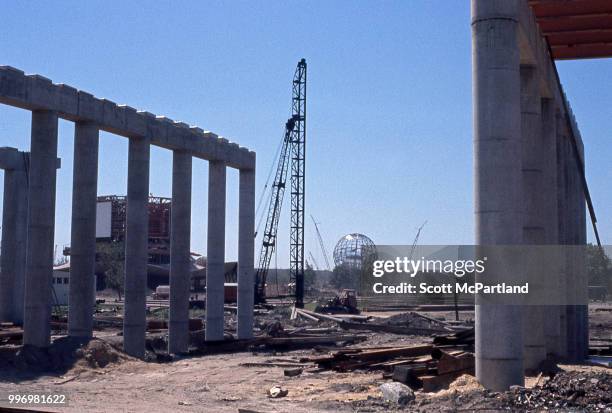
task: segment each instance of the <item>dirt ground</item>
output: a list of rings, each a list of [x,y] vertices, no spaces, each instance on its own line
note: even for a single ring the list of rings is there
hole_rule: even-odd
[[[270,412],[369,412],[401,410],[399,406],[384,401],[378,387],[389,380],[383,378],[381,372],[359,371],[344,373],[317,370],[313,365],[301,365],[298,360],[305,355],[312,355],[315,350],[308,349],[285,352],[246,352],[183,358],[167,363],[144,362],[122,355],[104,355],[102,366],[85,356],[60,373],[21,373],[0,368],[0,397],[6,401],[6,394],[66,394],[69,406],[50,408],[47,411],[70,412],[237,412],[241,411]],[[601,367],[561,365],[570,375],[558,374],[559,379],[541,388],[544,378],[528,378],[526,389],[516,389],[512,392],[500,393],[486,392],[472,377],[461,378],[448,389],[437,393],[416,392],[416,400],[405,407],[405,411],[472,411],[476,410],[501,411],[523,411],[534,406],[526,405],[537,398],[548,398],[557,403],[555,397],[577,399],[577,403],[586,398],[582,387],[570,394],[560,388],[590,385],[600,392],[612,391],[612,370]],[[591,308],[591,329],[598,338],[612,338],[612,305]],[[372,333],[367,341],[356,346],[378,346],[429,342],[429,338]],[[586,409],[577,409],[572,411],[612,411],[612,400],[602,400],[599,407],[591,402]],[[268,397],[267,391],[274,386],[281,386],[289,391],[285,397],[275,399]],[[305,368],[298,377],[285,377],[284,370],[292,366]],[[114,351],[102,348],[105,344],[97,344],[92,351]],[[436,317],[444,315],[450,318],[452,314],[429,313]],[[461,316],[468,320],[474,315],[467,313]],[[554,403],[546,408],[555,408]]]

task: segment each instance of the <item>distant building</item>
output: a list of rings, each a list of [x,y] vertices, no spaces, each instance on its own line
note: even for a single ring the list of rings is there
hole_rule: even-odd
[[[171,198],[150,196],[148,208],[149,214],[149,230],[147,280],[147,287],[153,291],[157,286],[169,284],[170,257],[170,236]],[[126,230],[127,197],[118,195],[107,195],[97,197],[96,230],[96,244],[106,244],[114,242],[124,242]],[[192,265],[191,274],[193,291],[204,291],[206,274],[206,258],[192,252]],[[228,262],[225,266],[226,282],[236,282],[237,276],[237,262]],[[104,276],[105,270],[97,259],[95,271],[100,289],[105,289]],[[64,255],[70,256],[70,247],[64,249]],[[70,267],[69,263],[64,266],[68,272]],[[63,282],[60,286],[60,290],[63,289]]]
[[[52,282],[52,301],[54,305],[69,305],[69,298],[70,268],[69,264],[64,264],[59,266],[54,267]],[[95,305],[95,298],[96,284],[94,284],[94,300],[91,305]]]

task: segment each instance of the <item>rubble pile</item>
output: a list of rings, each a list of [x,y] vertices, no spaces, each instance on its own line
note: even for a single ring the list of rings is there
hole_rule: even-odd
[[[2,357],[3,363],[7,368],[13,367],[20,371],[36,373],[48,371],[63,372],[78,365],[91,368],[103,368],[110,364],[129,359],[129,357],[116,349],[108,343],[100,339],[82,340],[66,337],[56,339],[48,348],[43,348],[27,345],[15,347],[13,352]]]
[[[577,409],[595,412],[607,412],[612,411],[612,374],[604,372],[563,372],[556,375],[541,386],[530,388],[516,387],[504,393],[502,399],[510,406],[524,410],[532,410]]]

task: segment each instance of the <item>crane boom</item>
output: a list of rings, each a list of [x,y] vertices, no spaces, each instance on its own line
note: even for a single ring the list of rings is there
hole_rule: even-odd
[[[315,229],[320,247],[325,261],[327,271],[331,271],[331,266],[328,257],[327,251],[324,244],[318,225],[314,217],[311,214],[311,218],[315,227]]]
[[[295,125],[291,133],[291,218],[290,241],[290,282],[295,283],[295,306],[303,309],[304,285],[304,229],[305,197],[305,155],[306,133],[306,62],[304,58],[298,62],[293,81],[292,112]]]
[[[288,171],[291,167],[291,220],[290,243],[290,281],[296,284],[295,298],[296,306],[303,307],[304,277],[304,205],[305,173],[306,81],[306,62],[303,58],[298,64],[293,81],[292,94],[292,115],[286,123],[284,137],[279,155],[275,177],[272,187],[265,228],[263,234],[258,266],[255,279],[255,303],[265,302],[265,287],[271,259],[276,249],[278,226],[286,185]]]
[[[263,234],[258,266],[255,279],[256,281],[256,292],[255,302],[260,303],[265,301],[265,285],[271,259],[276,247],[276,243],[278,228],[278,223],[280,216],[283,201],[288,169],[288,155],[290,142],[289,138],[295,123],[291,117],[287,122],[285,128],[285,133],[278,161],[275,177],[273,182],[265,228]]]
[[[309,251],[309,256],[311,261],[313,265],[316,270],[319,270],[320,268],[315,258],[312,253],[312,252]]]

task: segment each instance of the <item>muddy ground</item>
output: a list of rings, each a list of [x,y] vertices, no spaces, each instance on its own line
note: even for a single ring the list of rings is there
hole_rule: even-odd
[[[567,411],[612,411],[612,370],[601,367],[560,365],[561,370],[552,380],[544,376],[528,378],[527,387],[503,393],[487,392],[470,376],[459,378],[449,389],[436,393],[416,392],[416,399],[405,406],[398,406],[384,401],[378,387],[387,381],[380,372],[360,371],[345,373],[317,370],[314,365],[302,365],[304,372],[296,377],[285,377],[284,370],[292,366],[300,367],[299,358],[316,353],[315,349],[309,349],[280,352],[269,351],[222,354],[183,358],[167,363],[145,362],[128,357],[107,343],[116,340],[116,332],[106,330],[98,334],[101,340],[94,340],[65,366],[42,366],[55,361],[38,359],[35,353],[29,354],[31,364],[39,363],[42,368],[25,370],[0,363],[0,396],[6,401],[6,394],[66,394],[69,405],[41,410],[75,412],[235,412],[242,410],[260,412],[374,412],[394,410],[434,412],[443,411],[540,411],[544,409]],[[598,338],[612,338],[612,306],[594,306],[590,313],[591,332]],[[379,346],[430,342],[430,338],[365,332],[369,340],[353,346]],[[272,386],[280,386],[289,391],[285,397],[273,399],[266,394]],[[428,313],[435,318],[443,315],[452,320],[453,314]],[[474,313],[463,313],[461,318],[472,319]]]

